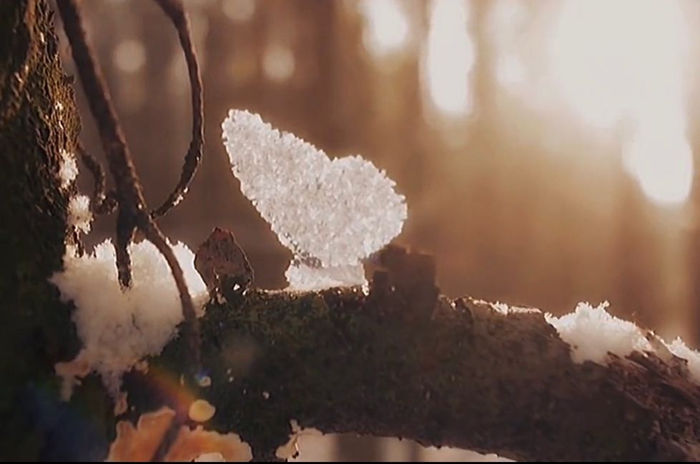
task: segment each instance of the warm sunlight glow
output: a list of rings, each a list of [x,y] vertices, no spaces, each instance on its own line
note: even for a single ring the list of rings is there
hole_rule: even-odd
[[[430,11],[430,22],[425,55],[423,64],[425,76],[425,82],[430,99],[438,109],[448,114],[458,116],[467,114],[471,111],[473,102],[470,92],[469,79],[469,74],[474,64],[475,56],[474,46],[467,27],[468,12],[465,0],[432,0]]]
[[[550,40],[550,64],[557,90],[575,113],[589,126],[604,129],[613,128],[622,122],[632,131],[625,133],[625,165],[651,200],[663,204],[684,202],[689,193],[692,176],[692,154],[686,138],[684,63],[687,55],[687,25],[678,2],[669,0],[567,0],[561,7],[556,25]]]
[[[497,52],[496,55],[495,72],[498,83],[509,90],[513,90],[525,81],[526,72],[519,48],[522,44],[523,26],[527,16],[527,3],[522,0],[494,0],[488,13],[488,29],[489,41]]]
[[[364,45],[370,53],[380,56],[398,51],[406,44],[409,34],[409,22],[399,0],[363,0],[358,7],[366,20],[366,26],[363,36]]]
[[[233,21],[241,23],[242,22],[249,21],[254,16],[256,5],[254,0],[227,0],[222,2],[221,6],[224,14]]]
[[[683,203],[689,196],[692,184],[693,170],[693,159],[691,149],[685,137],[680,134],[667,134],[652,127],[647,130],[638,130],[629,144],[625,147],[624,158],[627,168],[636,178],[645,194],[654,202],[667,205]]]
[[[511,55],[504,55],[498,58],[496,66],[496,77],[500,85],[509,88],[514,87],[522,83],[525,79],[525,70],[523,64],[517,56]]]
[[[118,44],[113,53],[113,63],[119,70],[129,74],[138,72],[142,69],[146,61],[146,52],[144,46],[140,41],[132,39],[126,39]]]
[[[550,41],[550,64],[559,90],[567,102],[588,123],[597,127],[611,127],[627,112],[635,113],[641,109],[650,93],[679,93],[681,85],[681,74],[687,31],[678,3],[668,0],[569,0],[562,4],[557,23]]]
[[[281,44],[273,43],[266,48],[263,58],[263,70],[266,77],[275,82],[283,82],[292,77],[295,69],[295,59],[291,49]]]

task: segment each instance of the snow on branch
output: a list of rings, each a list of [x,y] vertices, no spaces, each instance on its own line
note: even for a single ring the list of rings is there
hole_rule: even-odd
[[[556,318],[550,314],[545,315],[546,320],[557,329],[561,338],[571,345],[572,360],[579,363],[589,360],[603,365],[610,360],[610,354],[624,358],[635,352],[653,353],[668,362],[675,358],[682,360],[687,366],[692,381],[700,385],[700,352],[690,349],[679,337],[669,343],[650,331],[645,331],[632,322],[620,319],[610,314],[606,309],[609,305],[606,301],[595,308],[587,303],[580,303],[573,312]]]
[[[132,286],[125,290],[121,288],[118,279],[114,245],[108,240],[97,246],[92,253],[80,255],[74,247],[68,246],[64,260],[64,269],[54,274],[51,281],[59,288],[63,301],[72,301],[76,308],[72,317],[83,345],[82,351],[72,363],[59,363],[56,371],[64,376],[64,398],[69,397],[73,384],[90,372],[98,372],[113,398],[119,398],[122,374],[130,369],[145,357],[159,354],[165,345],[176,333],[176,326],[184,320],[179,304],[178,293],[165,260],[152,243],[146,241],[129,245],[132,262],[133,279]],[[194,267],[194,254],[183,243],[176,243],[172,248],[184,272],[184,276],[200,316],[208,295],[204,283]]]
[[[557,319],[561,336],[539,310],[514,308],[467,298],[451,301],[441,296],[433,307],[413,308],[399,289],[371,289],[368,295],[357,287],[303,293],[248,291],[239,301],[210,305],[202,321],[204,365],[212,384],[198,393],[218,409],[207,426],[222,432],[235,432],[250,445],[255,459],[272,459],[294,432],[289,423],[327,433],[353,433],[411,438],[426,446],[450,446],[522,460],[603,460],[698,459],[700,390],[687,366],[697,360],[697,353],[669,356],[652,342],[642,350],[627,351],[630,324],[598,312],[581,316],[592,307],[583,305],[572,315]],[[124,379],[131,403],[142,412],[162,406],[163,392],[149,388],[148,373],[133,372]],[[157,372],[176,372],[184,344],[175,339],[152,365]],[[613,339],[601,349],[613,348],[594,363],[575,353],[592,349],[601,339],[589,336],[592,324]],[[170,407],[177,407],[178,397],[167,398]],[[607,324],[621,325],[613,334]],[[581,332],[575,342],[571,333]]]

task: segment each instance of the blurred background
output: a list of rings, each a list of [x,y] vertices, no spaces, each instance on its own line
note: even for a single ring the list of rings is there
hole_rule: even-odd
[[[695,170],[700,152],[700,83],[692,78],[700,72],[700,2],[667,0],[567,0],[530,2],[525,0],[187,0],[204,85],[206,142],[203,163],[186,199],[161,223],[171,239],[182,240],[195,250],[215,225],[232,229],[254,265],[257,287],[284,288],[284,272],[291,256],[240,192],[221,141],[220,126],[229,108],[249,108],[280,129],[290,131],[335,156],[359,153],[385,170],[408,200],[409,216],[398,242],[436,256],[440,290],[450,296],[470,295],[560,314],[571,311],[579,301],[611,301],[611,312],[653,329],[668,339],[679,335],[697,347],[700,336],[700,294],[695,285],[700,276],[700,237],[697,224],[700,199]],[[155,3],[132,0],[84,1],[89,38],[97,50],[151,206],[161,203],[178,178],[191,131],[190,98],[186,69],[175,31]],[[474,456],[455,451],[426,450],[412,443],[344,436],[313,440],[300,457],[311,459],[467,459]],[[99,157],[104,158],[83,96],[79,91],[85,145]],[[89,240],[97,242],[112,234],[114,218],[99,219]],[[68,73],[73,72],[65,39],[62,46]],[[82,176],[83,190],[89,191],[90,177]]]

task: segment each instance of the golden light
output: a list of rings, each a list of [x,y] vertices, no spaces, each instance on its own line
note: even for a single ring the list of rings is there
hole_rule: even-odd
[[[684,65],[686,59],[688,30],[679,2],[670,0],[567,0],[561,7],[550,41],[549,62],[556,90],[567,104],[586,124],[599,129],[613,128],[623,120],[636,128],[625,148],[625,165],[651,200],[663,204],[681,203],[687,199],[693,174],[692,155],[686,136]]]
[[[132,39],[127,39],[120,42],[115,49],[112,57],[114,65],[121,71],[128,73],[136,73],[142,69],[146,61],[146,54],[144,46],[140,41]]]
[[[292,77],[295,70],[295,59],[292,50],[286,46],[278,43],[273,43],[268,46],[265,51],[262,64],[264,73],[268,79],[278,82],[282,82]]]
[[[500,85],[501,85],[507,88],[512,88],[524,82],[526,72],[522,62],[516,55],[504,55],[499,57],[496,64],[496,77]]]
[[[428,96],[436,108],[449,115],[458,116],[464,116],[470,113],[473,105],[469,85],[469,75],[475,60],[475,52],[473,42],[469,34],[467,22],[469,14],[468,3],[463,0],[433,0],[430,4],[430,16],[426,50],[423,59],[423,74]]]
[[[521,34],[527,14],[527,3],[521,0],[495,0],[489,10],[487,26],[491,45],[498,51],[496,59],[495,74],[499,84],[509,90],[513,90],[525,81],[526,75],[526,70],[518,49],[522,42]]]
[[[224,14],[233,21],[239,23],[249,21],[253,16],[255,12],[256,6],[255,0],[224,0],[221,5]]]
[[[647,197],[656,203],[664,205],[682,204],[688,197],[692,186],[693,170],[693,156],[687,140],[682,134],[673,133],[667,134],[657,128],[652,127],[647,130],[641,130],[636,132],[630,143],[625,147],[624,160],[628,169],[636,178],[640,186]]]
[[[399,0],[362,0],[358,6],[366,21],[366,25],[363,35],[363,41],[366,49],[371,53],[380,56],[385,55],[399,51],[406,44],[409,34],[409,22]]]

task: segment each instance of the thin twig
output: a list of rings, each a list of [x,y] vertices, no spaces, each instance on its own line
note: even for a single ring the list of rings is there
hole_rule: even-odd
[[[58,0],[57,4],[71,48],[76,67],[88,100],[91,112],[96,121],[103,147],[107,157],[110,172],[116,184],[116,197],[118,208],[116,252],[120,283],[126,288],[132,283],[128,247],[136,229],[141,230],[147,239],[154,244],[167,261],[179,292],[185,323],[184,336],[187,338],[193,360],[190,367],[195,375],[199,370],[201,365],[199,329],[193,303],[185,282],[182,270],[174,254],[165,237],[149,214],[140,183],[133,164],[132,158],[121,129],[106,86],[99,67],[95,62],[83,28],[79,11],[75,0]]]
[[[94,181],[92,204],[93,214],[105,215],[113,213],[117,206],[116,193],[113,191],[106,192],[106,176],[103,167],[96,158],[85,149],[83,145],[79,143],[77,148],[82,162],[92,174]]]
[[[192,137],[178,183],[164,203],[151,213],[154,218],[161,217],[180,202],[186,194],[196,171],[201,161],[203,141],[203,94],[201,78],[198,63],[191,38],[189,21],[181,2],[177,0],[155,0],[156,2],[171,20],[177,30],[181,46],[187,63],[191,92],[192,116]]]

